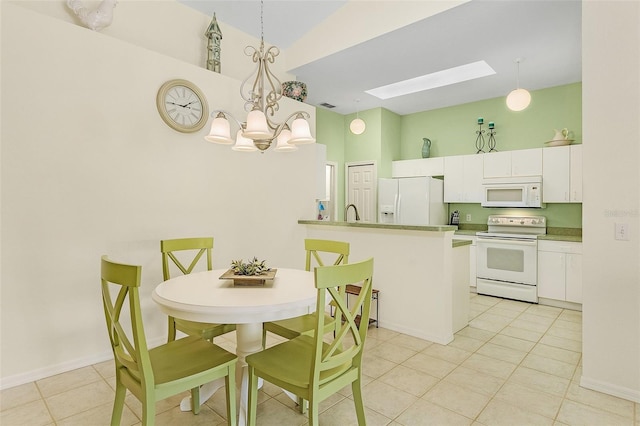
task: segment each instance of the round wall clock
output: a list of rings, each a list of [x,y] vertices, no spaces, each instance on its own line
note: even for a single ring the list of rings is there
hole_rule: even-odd
[[[208,105],[205,96],[199,88],[189,81],[180,79],[174,79],[166,82],[162,85],[158,92],[156,101],[158,110],[161,117],[167,125],[176,130],[185,133],[195,132],[203,128],[208,119]]]

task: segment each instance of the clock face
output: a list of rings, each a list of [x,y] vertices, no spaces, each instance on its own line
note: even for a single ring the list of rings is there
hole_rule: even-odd
[[[178,131],[187,133],[198,131],[206,124],[208,117],[208,108],[205,97],[199,89],[193,84],[185,80],[172,80],[165,83],[160,89],[157,96],[157,104],[158,110],[162,118],[169,126]]]

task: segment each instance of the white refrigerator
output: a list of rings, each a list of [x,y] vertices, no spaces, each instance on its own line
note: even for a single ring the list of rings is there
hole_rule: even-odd
[[[380,178],[378,184],[378,222],[409,225],[447,225],[447,207],[443,200],[443,180],[436,179],[431,177],[412,177],[408,178]]]

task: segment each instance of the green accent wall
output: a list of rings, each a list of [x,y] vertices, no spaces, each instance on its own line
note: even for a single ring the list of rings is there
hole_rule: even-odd
[[[431,157],[471,154],[476,152],[475,146],[478,116],[484,119],[483,129],[487,131],[487,124],[492,120],[495,124],[496,150],[507,151],[541,147],[554,136],[554,129],[568,128],[574,143],[582,143],[582,83],[575,83],[531,92],[532,98],[530,106],[523,111],[514,112],[507,109],[504,97],[496,98],[401,116],[385,109],[379,108],[358,112],[359,117],[366,122],[366,131],[360,135],[353,135],[349,130],[349,124],[357,114],[341,115],[322,108],[316,108],[316,130],[318,143],[327,144],[327,160],[338,162],[338,206],[344,206],[344,165],[349,162],[366,161],[375,161],[378,167],[378,177],[391,177],[391,161],[421,158],[423,137],[432,140]],[[582,204],[557,204],[553,203],[544,209],[518,210],[516,214],[535,214],[547,216],[549,227],[582,228]],[[484,209],[478,204],[449,204],[450,211],[457,210],[461,211],[461,223],[486,224],[488,215],[508,213],[505,209]],[[488,136],[485,132],[485,151],[487,151]],[[465,221],[467,213],[471,214],[471,221]]]

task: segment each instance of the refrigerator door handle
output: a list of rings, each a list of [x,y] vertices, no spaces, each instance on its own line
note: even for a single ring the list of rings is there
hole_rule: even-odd
[[[401,196],[400,194],[396,194],[396,203],[395,201],[396,210],[394,215],[395,217],[394,223],[399,224],[401,223]]]

